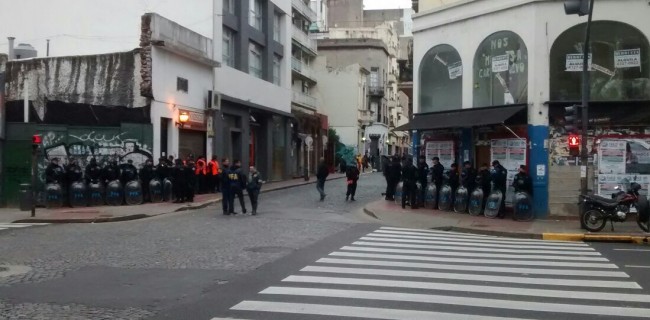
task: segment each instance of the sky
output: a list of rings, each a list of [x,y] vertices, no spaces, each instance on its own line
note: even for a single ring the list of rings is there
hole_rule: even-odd
[[[28,43],[37,48],[39,56],[45,56],[47,39],[50,39],[50,56],[56,56],[92,54],[131,50],[138,46],[141,15],[146,12],[155,12],[203,35],[210,37],[212,32],[211,12],[212,0],[0,0],[0,8],[11,8],[11,10],[0,10],[0,53],[8,53],[7,37],[12,36],[16,38],[15,44]],[[411,0],[364,0],[365,9],[407,8],[411,6]]]

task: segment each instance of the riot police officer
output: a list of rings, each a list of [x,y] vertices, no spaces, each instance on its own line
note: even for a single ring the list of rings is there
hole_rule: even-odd
[[[518,172],[515,176],[513,180],[512,186],[514,187],[514,192],[524,192],[530,195],[532,194],[532,181],[530,177],[526,171],[527,167],[524,165],[520,165]]]
[[[507,170],[500,164],[498,160],[494,160],[492,163],[493,168],[492,172],[492,180],[494,184],[494,189],[501,191],[502,195],[502,199],[500,208],[497,217],[503,218],[505,214],[505,200],[507,181]]]
[[[420,198],[420,202],[418,205],[424,206],[424,204],[426,193],[428,180],[429,168],[428,164],[426,162],[426,156],[420,156],[419,159],[417,168],[418,170],[418,181],[421,185]]]
[[[65,171],[59,164],[59,158],[52,158],[45,172],[46,174],[46,183],[57,183],[62,185],[64,182]]]
[[[173,180],[173,191],[175,195],[176,200],[173,202],[177,203],[181,203],[185,202],[187,191],[186,192],[187,186],[187,181],[186,176],[185,167],[181,159],[176,159],[174,167],[171,170],[171,176]]]
[[[101,177],[101,169],[97,163],[96,159],[94,158],[95,157],[91,158],[90,163],[86,166],[85,170],[85,174],[86,182],[89,183],[96,183],[100,181]]]
[[[166,179],[170,178],[170,167],[166,158],[162,157],[160,159],[159,157],[159,162],[155,170],[156,177],[161,181],[161,184]]]
[[[81,168],[78,164],[77,160],[74,158],[70,158],[69,164],[68,165],[65,170],[66,172],[66,177],[68,186],[69,185],[75,182],[81,181],[83,177],[83,173]]]
[[[196,189],[197,177],[195,173],[196,169],[196,164],[191,158],[186,163],[184,170],[186,182],[185,195],[185,201],[193,202],[194,197]]]
[[[143,197],[145,202],[151,201],[150,196],[150,190],[149,185],[155,174],[155,170],[151,159],[147,159],[142,169],[140,169],[139,176],[142,181]]]
[[[471,192],[475,189],[476,185],[476,178],[477,174],[476,171],[472,165],[470,161],[465,161],[463,165],[464,165],[464,167],[461,174],[461,178],[462,186],[466,187],[468,191],[469,192]]]
[[[118,180],[120,177],[120,169],[116,160],[111,160],[104,168],[102,175],[102,179],[103,179],[105,184],[109,184],[107,183],[111,181]]]
[[[418,170],[414,165],[413,167],[412,159],[407,159],[404,166],[402,170],[403,188],[402,204],[402,208],[405,209],[407,198],[412,209],[417,209],[417,201],[416,203],[417,190]]]

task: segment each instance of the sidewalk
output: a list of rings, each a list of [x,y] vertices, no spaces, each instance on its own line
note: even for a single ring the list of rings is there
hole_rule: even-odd
[[[632,218],[627,222],[614,224],[615,231],[611,232],[610,222],[600,233],[590,233],[580,228],[580,223],[577,219],[571,220],[564,219],[560,220],[536,220],[529,222],[518,222],[509,218],[501,219],[490,219],[483,216],[472,216],[465,214],[427,209],[412,210],[408,207],[403,209],[392,201],[379,200],[368,204],[364,208],[364,212],[369,216],[389,226],[427,229],[435,229],[510,237],[552,240],[575,241],[631,242],[647,244],[650,239],[650,234],[643,233]]]
[[[184,203],[180,204],[165,202],[153,204],[149,203],[141,205],[129,206],[108,206],[73,208],[66,207],[57,209],[53,209],[37,208],[35,218],[30,217],[31,212],[27,211],[21,211],[17,208],[6,208],[0,209],[0,223],[9,223],[13,222],[28,223],[91,223],[125,221],[157,216],[163,214],[204,208],[210,205],[221,202],[221,193],[211,194],[196,195],[193,203]],[[297,187],[316,183],[316,177],[311,177],[309,181],[304,181],[304,178],[268,183],[264,185],[261,192],[263,193]],[[344,178],[345,174],[335,173],[329,175],[328,180]],[[218,212],[221,212],[220,207]]]

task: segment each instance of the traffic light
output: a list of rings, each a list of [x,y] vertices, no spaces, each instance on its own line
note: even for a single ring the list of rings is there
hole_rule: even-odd
[[[569,154],[572,156],[578,156],[580,147],[581,139],[579,135],[575,134],[570,134],[568,137],[568,144]]]
[[[590,0],[566,0],[565,2],[564,0],[564,5],[565,13],[568,15],[572,15],[576,14],[580,16],[588,15],[589,14],[590,6]]]
[[[32,145],[33,149],[38,149],[42,143],[42,136],[37,134],[32,136]]]
[[[578,126],[578,106],[576,105],[571,105],[573,106],[569,106],[565,107],[564,126],[565,129],[567,133],[574,133],[578,131],[577,124]]]

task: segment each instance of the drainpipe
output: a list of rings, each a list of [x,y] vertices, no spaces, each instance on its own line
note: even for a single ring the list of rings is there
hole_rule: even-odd
[[[14,43],[15,37],[8,37],[8,48],[9,46],[8,55],[8,60],[10,61],[14,59]]]

